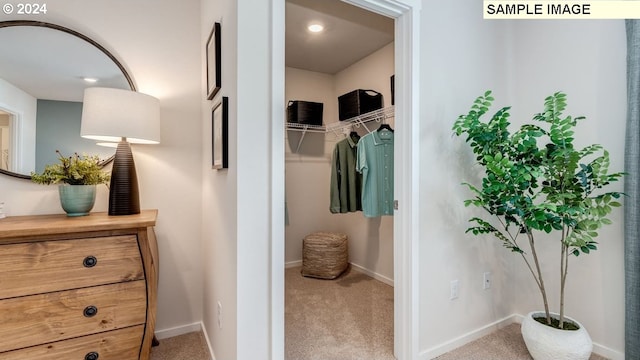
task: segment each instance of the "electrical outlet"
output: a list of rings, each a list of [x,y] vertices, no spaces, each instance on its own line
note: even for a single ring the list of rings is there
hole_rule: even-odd
[[[491,273],[489,272],[484,272],[483,277],[483,289],[486,290],[491,288]]]
[[[452,280],[450,283],[450,300],[453,300],[458,298],[459,294],[459,284],[458,280]]]
[[[222,329],[222,306],[220,301],[218,301],[217,304],[217,317],[218,325],[219,329]]]
[[[4,212],[4,202],[0,202],[0,219],[4,218],[6,216]]]

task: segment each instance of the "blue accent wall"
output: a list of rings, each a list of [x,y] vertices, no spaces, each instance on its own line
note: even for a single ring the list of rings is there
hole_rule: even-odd
[[[81,120],[82,112],[82,102],[77,102],[46,100],[37,100],[36,129],[36,172],[42,172],[45,165],[58,162],[57,157],[56,150],[60,150],[64,156],[70,156],[76,152],[81,155],[98,155],[102,158],[107,158],[114,154],[115,149],[103,147],[95,145],[95,141],[86,139],[80,137]]]

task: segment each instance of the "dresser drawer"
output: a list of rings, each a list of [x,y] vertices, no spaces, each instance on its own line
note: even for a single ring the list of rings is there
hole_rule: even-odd
[[[62,341],[32,347],[3,353],[0,353],[0,360],[84,360],[87,355],[95,352],[98,356],[98,360],[129,360],[138,359],[142,337],[144,333],[144,327],[140,325],[133,327]]]
[[[112,330],[146,323],[146,286],[144,280],[143,280],[72,290],[0,300],[0,353],[11,350]]]
[[[47,241],[4,245],[0,247],[0,299],[4,299],[32,294],[78,288],[124,281],[143,279],[144,275],[142,262],[136,236],[132,235],[116,236],[69,240]]]

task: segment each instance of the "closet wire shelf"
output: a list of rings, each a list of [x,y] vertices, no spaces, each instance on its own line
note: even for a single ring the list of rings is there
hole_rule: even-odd
[[[357,116],[346,120],[327,124],[326,126],[295,123],[286,122],[286,129],[292,131],[302,132],[296,150],[297,153],[302,143],[307,132],[320,133],[333,133],[337,138],[341,134],[347,134],[354,128],[364,127],[366,131],[370,133],[372,130],[368,128],[366,124],[373,121],[380,123],[386,123],[386,120],[394,117],[394,107],[390,106],[363,114]]]

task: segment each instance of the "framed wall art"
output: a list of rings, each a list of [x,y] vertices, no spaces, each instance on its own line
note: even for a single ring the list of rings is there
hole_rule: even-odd
[[[206,43],[207,77],[207,99],[212,100],[221,87],[221,24],[216,22]]]
[[[212,109],[212,169],[223,169],[228,168],[228,97],[222,97],[222,100]]]
[[[390,77],[391,101],[391,105],[394,105],[395,103],[395,74]]]

